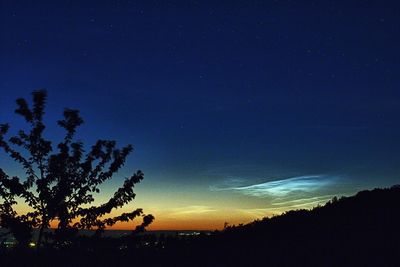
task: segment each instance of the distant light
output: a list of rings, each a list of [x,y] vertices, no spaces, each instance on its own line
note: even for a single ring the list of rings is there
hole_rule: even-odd
[[[200,235],[200,232],[181,232],[177,234],[180,236],[189,236]]]
[[[30,248],[32,248],[36,246],[36,243],[35,242],[31,242],[28,244]]]

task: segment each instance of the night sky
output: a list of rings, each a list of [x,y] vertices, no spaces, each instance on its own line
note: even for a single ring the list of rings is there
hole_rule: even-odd
[[[105,185],[98,199],[100,203],[135,170],[140,169],[145,173],[145,180],[136,188],[137,199],[123,210],[140,207],[157,218],[150,229],[213,229],[223,227],[224,222],[244,223],[290,209],[311,207],[324,202],[336,195],[350,195],[362,189],[389,186],[400,182],[400,86],[400,4],[396,1],[14,1],[0,0],[0,122],[10,122],[13,131],[24,125],[22,119],[13,114],[16,97],[29,97],[33,90],[46,88],[49,96],[46,120],[48,127],[46,136],[56,141],[62,138],[62,131],[55,125],[65,107],[79,109],[86,123],[78,130],[78,136],[88,147],[100,138],[116,139],[120,145],[133,144],[135,149],[123,170],[112,180]],[[21,174],[19,167],[0,153],[0,167],[12,174]],[[118,225],[126,229],[130,225]]]

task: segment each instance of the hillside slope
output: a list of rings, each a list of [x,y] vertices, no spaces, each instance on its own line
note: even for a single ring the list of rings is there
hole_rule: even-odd
[[[256,263],[265,263],[265,265],[275,265],[308,266],[312,265],[325,266],[348,266],[361,265],[384,266],[400,264],[400,203],[400,186],[394,186],[387,189],[376,189],[369,191],[362,191],[353,196],[332,200],[322,207],[317,207],[311,210],[303,210],[289,211],[282,215],[257,221],[243,226],[228,228],[217,237],[213,249],[226,257],[218,257],[222,264],[226,259],[231,263],[236,265]]]

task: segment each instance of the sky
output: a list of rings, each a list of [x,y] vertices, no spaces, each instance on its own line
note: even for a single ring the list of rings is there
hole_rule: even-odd
[[[98,138],[117,140],[120,145],[133,144],[134,151],[121,171],[104,185],[96,201],[103,203],[132,171],[140,169],[145,173],[145,179],[136,188],[137,198],[118,212],[140,207],[157,218],[149,229],[221,229],[226,221],[231,224],[245,223],[291,209],[308,208],[325,202],[334,196],[350,195],[360,190],[400,184],[400,104],[400,4],[396,1],[38,1],[0,0],[0,122],[10,122],[13,131],[23,126],[22,119],[14,114],[15,99],[21,97],[29,98],[32,91],[46,87],[48,94],[46,136],[55,141],[62,139],[62,131],[55,125],[65,107],[79,109],[85,121],[76,134],[89,148]],[[20,167],[1,153],[0,166],[11,174],[20,175]],[[132,224],[117,224],[118,229],[130,229]]]

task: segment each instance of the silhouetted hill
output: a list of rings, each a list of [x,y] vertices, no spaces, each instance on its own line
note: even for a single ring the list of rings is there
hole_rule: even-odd
[[[249,224],[237,227],[229,227],[216,238],[213,248],[221,255],[225,255],[231,265],[250,265],[261,262],[265,265],[315,266],[385,266],[400,265],[400,238],[400,186],[394,186],[389,189],[375,189],[371,191],[362,191],[351,197],[334,198],[322,207],[317,207],[311,210],[299,210],[286,212],[282,215],[255,221]]]

